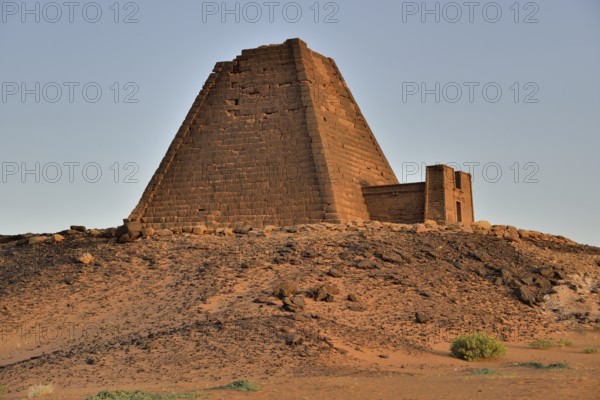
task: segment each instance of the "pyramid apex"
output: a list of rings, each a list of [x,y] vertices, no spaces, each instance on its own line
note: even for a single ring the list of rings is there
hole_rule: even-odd
[[[285,41],[285,44],[292,45],[297,45],[308,48],[307,43],[299,38],[290,38]]]

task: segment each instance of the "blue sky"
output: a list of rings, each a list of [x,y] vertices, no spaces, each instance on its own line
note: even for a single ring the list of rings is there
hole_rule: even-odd
[[[217,61],[231,60],[243,50],[300,36],[313,50],[334,58],[400,181],[421,181],[422,165],[443,162],[473,173],[476,218],[564,235],[584,243],[600,245],[600,187],[597,175],[600,170],[600,1],[477,2],[460,2],[344,1],[253,2],[145,1],[131,2],[2,2],[0,21],[0,170],[0,234],[60,231],[72,223],[98,227],[117,226],[135,206],[194,99]]]

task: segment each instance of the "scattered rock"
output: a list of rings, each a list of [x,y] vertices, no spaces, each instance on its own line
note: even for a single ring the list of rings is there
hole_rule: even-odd
[[[78,259],[79,262],[83,264],[87,264],[91,263],[94,259],[94,257],[89,253],[83,253]]]
[[[33,245],[43,243],[45,242],[50,238],[46,236],[34,236],[28,239],[28,243],[29,245]]]
[[[383,228],[383,224],[379,221],[371,221],[367,223],[367,227],[371,229],[379,229]]]
[[[415,321],[422,324],[431,321],[432,318],[431,317],[427,312],[421,311],[419,311],[415,313]]]
[[[384,359],[388,359],[389,357],[389,355],[385,354],[379,354],[378,357]]]
[[[288,334],[287,336],[286,334],[285,341],[286,345],[293,346],[294,346],[298,345],[302,343],[302,339],[299,335],[295,334]]]
[[[315,257],[314,253],[310,251],[303,251],[301,254],[302,257],[304,258],[311,259]]]
[[[491,225],[488,221],[484,220],[479,220],[481,221],[476,221],[471,224],[471,228],[472,228],[475,230],[480,230],[487,231],[491,230]]]
[[[52,241],[55,243],[60,243],[64,241],[65,239],[65,237],[60,234],[54,234],[52,237]]]
[[[349,310],[357,312],[361,312],[366,310],[366,308],[363,304],[357,303],[352,303],[354,304],[349,304],[347,307]]]
[[[425,220],[424,224],[426,228],[436,228],[438,225],[436,221],[434,220],[429,219]]]
[[[128,227],[126,225],[122,225],[117,227],[115,232],[115,236],[119,238],[120,237],[128,233],[129,231]]]
[[[239,234],[248,234],[252,229],[251,225],[245,224],[244,225],[235,227],[233,231],[234,233]]]
[[[414,232],[418,234],[424,233],[428,231],[426,226],[423,224],[418,224],[414,226],[413,231]]]
[[[96,360],[94,358],[90,357],[88,357],[87,359],[86,357],[85,363],[88,365],[92,365],[96,364]]]
[[[527,286],[521,286],[516,289],[516,295],[519,300],[525,304],[532,306],[536,303],[536,298],[534,292]]]
[[[296,295],[289,297],[285,297],[282,299],[283,305],[283,310],[291,312],[296,312],[301,311],[304,309],[305,305],[305,301],[303,296],[297,295]]]
[[[146,227],[148,228],[144,228],[141,233],[142,235],[142,237],[147,238],[152,236],[155,234],[155,230],[151,227]]]
[[[548,266],[546,267],[542,267],[538,269],[538,273],[542,276],[547,278],[551,278],[554,274],[554,268]]]
[[[161,236],[172,236],[174,232],[168,229],[161,229],[156,231],[156,235]]]
[[[402,264],[404,261],[401,256],[396,254],[392,252],[385,252],[379,255],[382,260],[388,262],[396,264]]]
[[[197,225],[192,228],[192,233],[196,235],[203,235],[207,231],[207,227],[205,225],[201,224],[202,225]]]
[[[342,277],[343,275],[342,271],[339,268],[335,267],[331,267],[327,274],[332,277],[337,278]]]
[[[283,282],[275,286],[273,291],[273,295],[278,298],[282,299],[285,297],[289,297],[293,295],[297,292],[297,288],[296,287],[293,283],[289,282]]]
[[[508,240],[511,241],[516,242],[520,241],[520,237],[518,231],[515,227],[511,226],[508,226],[504,232],[503,237]]]
[[[268,225],[264,227],[262,231],[263,235],[268,236],[276,229],[278,229],[273,225]]]
[[[234,235],[234,231],[232,228],[226,227],[220,227],[222,228],[217,228],[215,232],[217,235],[228,236],[232,236]]]
[[[550,280],[544,277],[537,277],[535,278],[534,279],[534,284],[541,289],[547,290],[547,289],[551,288],[552,284],[551,284]]]
[[[348,294],[347,299],[348,301],[353,302],[357,302],[359,301],[357,296],[354,294]]]
[[[334,295],[338,294],[339,292],[338,288],[334,285],[330,284],[324,284],[310,291],[310,296],[316,301],[323,301],[332,302],[334,299]]]
[[[513,280],[514,276],[514,274],[511,270],[506,268],[502,268],[500,271],[500,276],[504,284],[508,284],[509,283]]]
[[[72,225],[70,226],[70,230],[71,230],[79,232],[84,232],[86,231],[86,227],[85,226]]]
[[[525,285],[530,286],[534,284],[533,279],[534,278],[528,277],[523,277],[522,279],[521,277],[521,282]]]

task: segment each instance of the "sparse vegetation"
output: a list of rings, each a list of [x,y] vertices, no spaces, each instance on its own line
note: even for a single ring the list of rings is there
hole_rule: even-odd
[[[496,373],[496,371],[492,369],[488,368],[478,368],[480,369],[475,369],[470,372],[470,375],[484,376],[497,374]]]
[[[536,339],[530,343],[530,347],[534,349],[542,350],[546,350],[557,347],[561,348],[564,347],[570,347],[574,344],[570,341],[565,339],[560,339],[556,341],[549,339],[543,338],[545,339]]]
[[[142,391],[137,390],[135,391],[115,390],[117,391],[102,391],[93,396],[87,397],[86,400],[164,400],[187,399],[193,399],[201,397],[201,394],[191,393],[181,393],[161,394]]]
[[[535,340],[531,342],[529,346],[534,349],[542,350],[546,350],[555,347],[556,345],[554,342],[549,339],[535,339]]]
[[[227,385],[212,388],[212,390],[226,390],[247,391],[258,391],[259,387],[257,384],[247,380],[242,380],[240,381],[235,381]]]
[[[46,385],[38,384],[40,385],[35,385],[30,387],[27,392],[30,399],[48,396],[54,392],[54,389],[52,385]]]
[[[582,351],[586,354],[593,354],[598,352],[598,349],[595,347],[587,347]]]
[[[557,346],[560,347],[571,347],[573,345],[571,341],[563,339],[561,339],[557,341]]]
[[[515,363],[512,365],[516,366],[527,367],[539,369],[543,369],[552,370],[556,369],[560,370],[564,369],[568,369],[568,365],[566,362],[558,363],[549,363],[549,364],[538,362],[526,362],[522,363]]]
[[[506,354],[506,346],[501,342],[495,338],[485,333],[473,333],[466,335],[461,335],[453,340],[451,346],[451,354],[455,357],[469,361],[474,361],[480,359],[484,359],[498,357],[502,356]]]

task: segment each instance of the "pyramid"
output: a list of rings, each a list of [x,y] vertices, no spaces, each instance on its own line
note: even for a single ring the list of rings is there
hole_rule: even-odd
[[[224,224],[245,222],[256,226],[268,224],[286,225],[325,221],[338,222],[357,219],[370,219],[361,187],[399,183],[334,61],[311,50],[300,39],[290,39],[281,44],[245,50],[234,61],[217,63],[192,106],[137,206],[125,222],[161,228],[175,228],[213,222]]]

